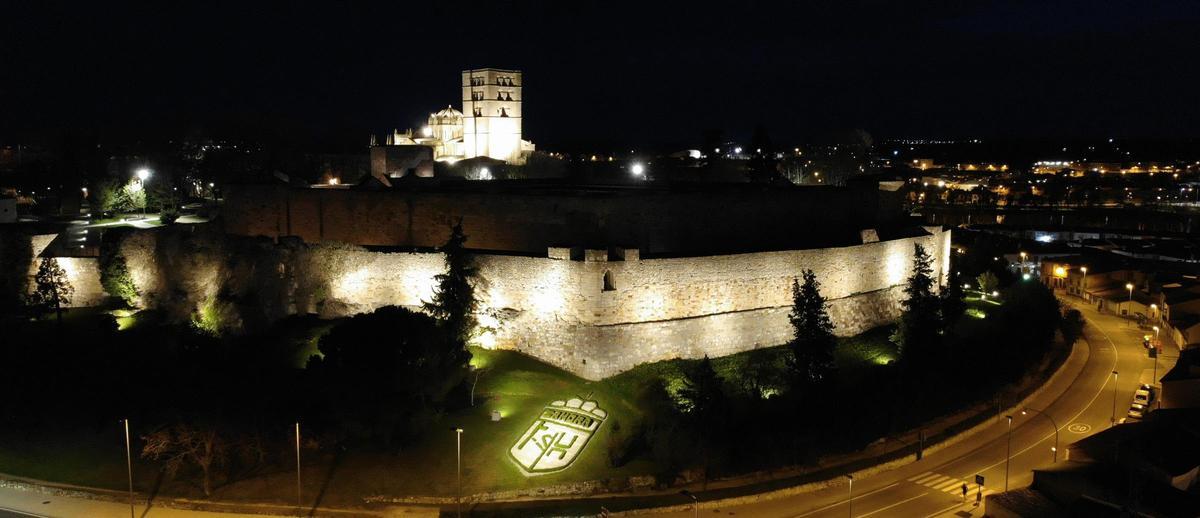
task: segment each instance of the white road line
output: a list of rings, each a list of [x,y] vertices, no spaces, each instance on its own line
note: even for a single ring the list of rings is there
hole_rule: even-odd
[[[955,479],[953,479],[946,482],[939,484],[935,486],[929,486],[940,491],[944,490],[948,488],[956,487],[960,487],[962,481]]]
[[[887,506],[868,513],[857,515],[860,517],[864,517],[872,515],[889,509],[917,499],[925,496],[927,493],[923,493],[916,496],[897,502]]]
[[[936,478],[920,484],[927,487],[932,487],[936,485],[939,485],[953,479],[951,477],[940,475]]]
[[[941,515],[964,505],[966,504],[955,504],[950,506],[931,514],[925,516],[925,518],[932,518]]]
[[[843,500],[843,501],[836,502],[798,515],[794,515],[793,518],[799,518],[811,515],[839,505],[843,505],[847,502]],[[898,482],[858,495],[854,496],[851,500],[859,499],[894,487],[900,484]]]
[[[1104,382],[1088,404],[1073,417],[1067,421],[1068,426],[1073,423],[1084,413],[1089,409],[1103,392],[1108,383],[1112,378],[1106,374]],[[1092,325],[1100,332],[1113,348],[1114,359],[1111,371],[1115,371],[1119,361],[1119,353],[1114,342],[1109,337],[1099,326],[1093,323]],[[1032,449],[1042,442],[1047,440],[1055,435],[1051,433],[1027,447],[1016,452],[1011,456],[1016,456]],[[986,471],[1004,464],[1005,461],[1001,461],[987,467],[983,468],[980,472]],[[1084,315],[1085,320],[1091,322],[1091,319]],[[1052,404],[1059,400],[1056,399]]]
[[[924,482],[935,478],[940,474],[931,472],[926,472],[910,478],[907,480],[915,483],[920,484],[924,483]]]
[[[5,507],[0,507],[0,511],[3,511],[31,517],[40,518],[48,518],[44,515],[41,515],[19,510]]]

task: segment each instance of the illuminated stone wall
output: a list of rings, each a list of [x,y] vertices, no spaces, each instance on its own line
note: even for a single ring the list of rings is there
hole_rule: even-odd
[[[839,335],[851,335],[894,321],[899,314],[903,282],[910,273],[914,242],[924,244],[935,259],[935,274],[944,281],[949,258],[949,232],[931,228],[932,235],[836,248],[684,258],[619,261],[573,261],[560,259],[489,255],[479,257],[479,268],[486,285],[479,291],[485,309],[480,322],[496,329],[481,336],[481,345],[522,351],[592,380],[610,376],[642,363],[681,357],[719,356],[784,343],[792,333],[787,318],[791,302],[790,282],[806,268],[816,272]],[[391,304],[416,307],[432,293],[434,275],[443,269],[441,254],[383,253],[359,250],[344,252],[339,265],[330,272],[330,298],[322,313],[332,316],[368,311]],[[609,272],[613,290],[604,292],[604,273]]]
[[[805,269],[815,270],[839,336],[853,335],[893,321],[899,316],[903,284],[912,269],[913,244],[922,244],[935,259],[934,272],[944,283],[949,262],[950,232],[928,226],[928,235],[842,247],[681,258],[641,259],[631,250],[624,260],[607,260],[604,251],[588,251],[580,261],[558,252],[554,258],[505,255],[479,255],[481,323],[490,329],[478,339],[481,346],[518,350],[590,379],[608,377],[643,363],[675,358],[718,356],[784,343],[790,336],[791,283]],[[436,275],[445,269],[441,253],[377,252],[349,245],[283,246],[260,241],[248,248],[245,240],[228,242],[217,233],[205,236],[144,231],[131,234],[121,245],[134,279],[142,293],[141,306],[167,308],[184,317],[221,290],[254,291],[258,300],[276,307],[269,314],[316,313],[328,318],[367,312],[389,304],[417,308],[432,295]],[[94,260],[67,259],[68,270],[84,301],[101,292]]]
[[[106,296],[100,283],[98,259],[89,257],[58,257],[57,261],[66,274],[68,282],[74,289],[69,307],[86,307],[100,305]],[[31,290],[35,288],[35,277],[40,264],[39,256],[57,236],[57,234],[31,235],[31,245],[34,258],[29,268],[29,286]]]

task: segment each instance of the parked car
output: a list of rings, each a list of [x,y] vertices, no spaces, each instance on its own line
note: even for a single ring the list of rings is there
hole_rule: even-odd
[[[1140,404],[1144,406],[1149,406],[1153,398],[1152,393],[1148,388],[1139,388],[1134,395],[1133,402],[1136,404]]]
[[[1127,418],[1131,419],[1138,420],[1142,419],[1148,412],[1148,408],[1144,405],[1137,403],[1133,403],[1130,408],[1127,414]]]

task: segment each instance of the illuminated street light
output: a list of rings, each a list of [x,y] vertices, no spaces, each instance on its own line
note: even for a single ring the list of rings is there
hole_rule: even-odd
[[[143,192],[142,215],[144,220],[146,217],[146,206],[148,195],[145,191],[145,182],[152,174],[151,170],[147,168],[139,168],[135,174],[139,181],[139,187]]]
[[[1027,411],[1032,411],[1044,416],[1049,419],[1055,431],[1055,444],[1052,448],[1053,456],[1053,462],[1057,462],[1057,451],[1059,443],[1059,428],[1056,422],[1051,415],[1043,411],[1035,409],[1031,407],[1026,407],[1021,411],[1022,415],[1027,415]]]
[[[633,163],[630,169],[632,174],[636,176],[640,177],[644,176],[645,170],[645,166],[640,163]]]
[[[693,517],[698,518],[698,497],[693,493],[685,489],[680,491],[681,495],[691,498],[693,502],[692,509],[693,507]]]
[[[852,494],[853,492],[853,476],[853,474],[846,475],[849,483],[848,498],[848,515],[852,518],[853,516],[852,502],[853,498]]]

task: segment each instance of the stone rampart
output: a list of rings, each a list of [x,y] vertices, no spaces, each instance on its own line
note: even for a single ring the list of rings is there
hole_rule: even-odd
[[[934,259],[934,274],[944,283],[949,262],[950,232],[927,226],[925,235],[840,247],[678,258],[641,259],[636,250],[622,250],[618,257],[592,250],[574,259],[562,250],[547,249],[545,257],[487,254],[478,255],[480,320],[486,331],[479,338],[480,346],[521,351],[592,380],[610,376],[642,363],[678,358],[725,355],[784,343],[790,336],[791,283],[809,268],[816,273],[838,335],[852,335],[893,321],[899,315],[903,284],[911,272],[914,244],[923,244]],[[445,269],[441,253],[373,251],[350,245],[284,245],[202,233],[172,233],[160,231],[136,231],[121,243],[122,250],[145,307],[173,306],[175,312],[185,317],[224,292],[253,292],[258,303],[276,308],[271,314],[312,313],[334,317],[366,312],[391,304],[417,308],[432,297],[436,275]],[[94,260],[66,259],[73,284],[100,293]]]

